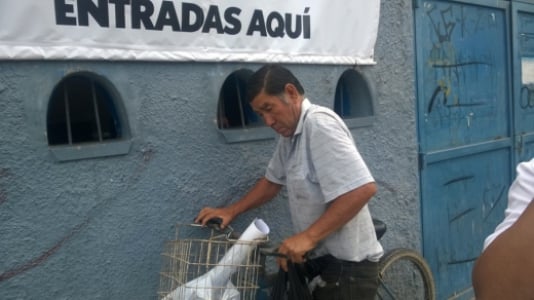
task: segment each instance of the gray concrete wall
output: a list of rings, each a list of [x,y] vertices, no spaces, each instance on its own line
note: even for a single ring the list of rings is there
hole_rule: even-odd
[[[238,198],[262,175],[275,144],[275,140],[228,144],[217,130],[215,121],[218,95],[222,82],[231,72],[243,67],[256,70],[261,64],[217,63],[156,63],[152,62],[0,61],[0,299],[155,299],[159,283],[159,275],[163,242],[173,237],[175,222],[190,222],[201,207],[223,205]],[[379,184],[380,191],[370,204],[373,214],[387,222],[390,229],[382,241],[386,249],[396,246],[418,248],[420,244],[416,125],[415,120],[414,61],[411,0],[382,0],[380,28],[375,50],[377,65],[356,67],[370,82],[376,96],[374,125],[353,130],[357,144]],[[46,140],[46,110],[52,89],[65,75],[75,71],[91,71],[108,79],[120,94],[126,110],[132,137],[132,146],[128,155],[64,162],[54,161]],[[349,66],[317,65],[287,65],[300,79],[311,102],[332,107],[337,80]],[[240,217],[233,226],[242,230],[255,216],[263,218],[272,228],[271,240],[277,242],[291,233],[284,194],[276,201]]]

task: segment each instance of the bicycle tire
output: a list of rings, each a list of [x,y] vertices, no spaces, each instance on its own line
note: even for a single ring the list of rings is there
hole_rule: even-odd
[[[395,299],[399,300],[412,299],[436,300],[436,295],[435,286],[431,270],[425,259],[417,252],[411,249],[403,248],[397,248],[391,250],[384,255],[379,263],[379,286],[377,295],[377,299],[383,300]]]

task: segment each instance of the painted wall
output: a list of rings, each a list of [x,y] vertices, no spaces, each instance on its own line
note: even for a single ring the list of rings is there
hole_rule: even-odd
[[[215,119],[219,89],[229,73],[243,67],[256,70],[261,64],[215,63],[94,62],[61,61],[34,62],[0,61],[0,299],[156,299],[163,243],[173,237],[175,222],[190,222],[201,207],[223,205],[238,198],[262,175],[275,145],[275,140],[228,144],[217,130]],[[357,144],[379,184],[380,191],[371,204],[373,214],[390,224],[382,243],[386,249],[395,246],[420,248],[417,154],[414,87],[412,10],[410,0],[382,0],[380,25],[375,52],[377,65],[356,67],[369,81],[376,95],[374,125],[353,130]],[[46,137],[46,110],[52,89],[66,74],[81,70],[97,73],[111,82],[120,94],[126,109],[132,136],[132,146],[128,155],[66,162],[56,162],[49,150]],[[332,107],[337,80],[349,66],[315,65],[287,65],[301,80],[311,102]],[[272,228],[271,240],[276,242],[291,233],[284,194],[276,201],[240,217],[233,226],[241,230],[256,216],[264,218]]]

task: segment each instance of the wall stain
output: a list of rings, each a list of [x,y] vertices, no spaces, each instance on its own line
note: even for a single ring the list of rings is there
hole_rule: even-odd
[[[1,205],[8,201],[7,197],[7,193],[1,185],[0,186],[0,205]],[[8,168],[0,168],[0,179],[5,178],[10,176],[10,173]]]
[[[7,195],[5,191],[4,191],[2,187],[0,187],[0,206],[6,202],[7,202]]]
[[[106,200],[105,200],[92,209],[89,213],[85,221],[75,226],[73,229],[50,248],[37,257],[28,261],[21,265],[8,270],[0,274],[0,282],[4,281],[24,273],[32,269],[41,265],[61,249],[61,247],[73,238],[85,228],[99,212],[102,209],[107,206],[109,202],[111,202],[114,197],[110,197]],[[135,171],[129,177],[127,181],[126,191],[130,186],[138,180],[140,175],[148,163],[152,158],[155,151],[150,148],[147,150],[142,150],[142,158],[143,164],[137,167]],[[9,170],[0,168],[0,178],[5,177]],[[2,198],[2,193],[0,189],[0,201]]]
[[[44,252],[39,256],[31,260],[20,266],[11,269],[0,274],[0,282],[4,281],[21,274],[40,265],[44,262],[54,254],[68,241],[78,233],[81,229],[89,224],[89,217],[86,221],[80,224],[75,227],[65,236],[55,244],[55,245]]]

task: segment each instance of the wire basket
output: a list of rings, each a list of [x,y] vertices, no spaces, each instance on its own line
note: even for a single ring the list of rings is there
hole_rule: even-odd
[[[240,300],[255,299],[258,286],[258,276],[263,270],[261,261],[262,257],[258,245],[264,241],[243,242],[232,237],[232,230],[225,232],[209,227],[203,227],[197,224],[176,224],[176,239],[165,243],[162,255],[162,267],[160,275],[159,299],[172,300],[178,299],[183,300],[195,299],[210,300]],[[239,257],[235,257],[236,250],[240,251]]]

